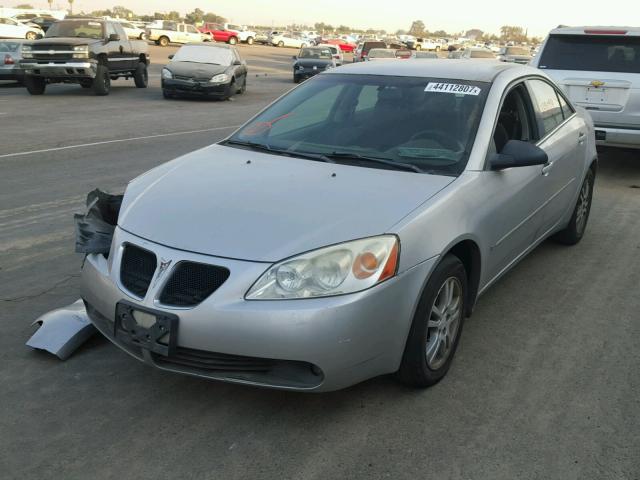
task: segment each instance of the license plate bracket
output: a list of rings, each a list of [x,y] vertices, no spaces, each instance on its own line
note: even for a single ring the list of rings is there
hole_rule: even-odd
[[[125,344],[142,348],[163,356],[169,356],[174,353],[177,345],[178,321],[178,316],[170,313],[147,308],[124,301],[116,303],[115,329],[114,336]]]

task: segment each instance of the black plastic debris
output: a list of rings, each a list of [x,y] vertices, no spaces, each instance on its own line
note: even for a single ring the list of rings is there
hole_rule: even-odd
[[[95,253],[108,255],[110,248],[113,235],[117,222],[123,195],[112,195],[97,189],[88,194],[86,203],[88,211],[84,214],[78,214],[74,215],[74,219],[76,228],[76,234],[75,251],[78,253]]]

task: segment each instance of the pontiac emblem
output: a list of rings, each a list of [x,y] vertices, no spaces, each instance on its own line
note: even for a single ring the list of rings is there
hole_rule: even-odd
[[[168,269],[172,262],[172,260],[167,260],[161,257],[160,260],[158,270],[155,281],[154,282],[154,287],[155,287],[160,279]]]
[[[594,80],[590,82],[590,85],[596,88],[599,88],[605,85],[605,82],[597,80]]]

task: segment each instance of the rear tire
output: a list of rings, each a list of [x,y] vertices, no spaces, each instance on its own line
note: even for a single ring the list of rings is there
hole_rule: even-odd
[[[158,45],[164,47],[168,46],[169,42],[169,38],[165,36],[161,36],[158,41]]]
[[[247,44],[249,45],[253,45],[254,43],[254,38],[252,37],[248,37],[246,41]]]
[[[34,95],[41,95],[45,92],[46,86],[45,79],[37,77],[29,76],[24,76],[24,83],[29,94]]]
[[[566,228],[553,236],[554,241],[567,245],[574,245],[578,243],[584,235],[586,228],[591,206],[593,193],[593,189],[595,178],[595,172],[591,168],[587,173],[580,190],[572,216]]]
[[[93,91],[96,96],[105,96],[109,94],[110,90],[110,77],[108,67],[105,65],[99,64],[96,71],[96,76],[93,80],[92,87]]]
[[[238,39],[235,37],[230,37],[228,43],[231,45],[236,45],[238,43]]]
[[[279,47],[284,47],[284,43],[283,41],[279,41],[277,45]]]
[[[148,74],[147,65],[143,62],[139,62],[133,76],[135,85],[138,88],[147,88],[148,84]]]
[[[466,298],[468,294],[466,270],[460,260],[452,254],[448,254],[437,266],[431,275],[421,295],[407,340],[401,364],[397,374],[400,381],[410,386],[424,388],[435,384],[445,376],[452,362],[462,331],[465,315]]]
[[[416,45],[415,49],[416,51],[420,51],[422,49],[421,45]]]

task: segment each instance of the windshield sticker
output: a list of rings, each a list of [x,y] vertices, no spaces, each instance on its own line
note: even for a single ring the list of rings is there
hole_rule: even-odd
[[[427,92],[448,93],[466,95],[471,95],[476,96],[481,93],[481,88],[471,85],[455,84],[451,83],[429,82],[424,91]]]

